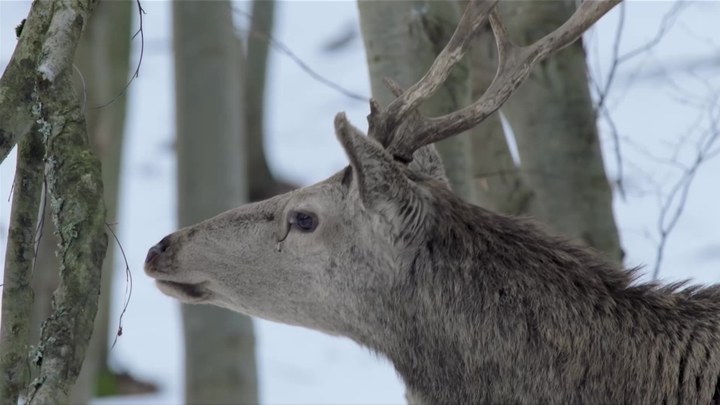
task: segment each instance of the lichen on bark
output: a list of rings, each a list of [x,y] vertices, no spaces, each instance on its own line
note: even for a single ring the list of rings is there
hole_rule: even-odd
[[[39,376],[31,384],[28,402],[41,404],[67,401],[67,396],[80,370],[86,348],[92,332],[100,289],[101,268],[107,245],[107,237],[105,233],[105,211],[99,160],[90,152],[83,114],[67,73],[63,73],[47,88],[38,85],[36,105],[41,107],[39,122],[50,126],[46,145],[47,151],[45,172],[53,219],[60,240],[57,252],[61,262],[59,287],[54,294],[54,311],[42,329]]]
[[[38,219],[38,208],[42,189],[44,145],[40,134],[36,131],[32,131],[18,143],[17,165],[14,183],[12,206],[3,280],[2,315],[2,326],[0,330],[0,403],[16,404],[28,374],[27,359],[28,350],[27,343],[29,330],[28,319],[32,308],[33,294],[30,284]]]
[[[0,79],[0,163],[4,160],[20,138],[28,132],[33,124],[33,115],[31,111],[32,90],[38,73],[51,82],[62,73],[70,70],[73,57],[83,28],[98,0],[35,0],[19,32],[18,43],[8,64]]]
[[[59,230],[60,285],[54,294],[54,312],[43,325],[41,338],[31,354],[33,362],[39,367],[38,377],[33,380],[28,388],[27,404],[67,403],[69,391],[78,375],[92,330],[100,287],[100,271],[107,244],[105,229],[105,209],[102,198],[103,189],[99,162],[90,152],[83,113],[70,81],[71,65],[82,30],[98,0],[35,0],[21,32],[17,47],[0,81],[0,162],[4,159],[15,144],[34,124],[38,137],[45,143],[44,168],[53,220]]]

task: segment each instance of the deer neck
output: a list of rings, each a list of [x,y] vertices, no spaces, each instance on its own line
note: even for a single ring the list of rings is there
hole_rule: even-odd
[[[467,403],[530,402],[591,402],[597,393],[615,402],[638,402],[648,398],[653,402],[676,396],[688,399],[680,390],[680,381],[673,377],[658,387],[651,382],[656,369],[645,365],[657,358],[665,359],[658,367],[673,375],[683,368],[688,375],[713,376],[698,383],[697,390],[704,403],[720,394],[716,386],[720,368],[720,343],[715,339],[720,330],[720,288],[710,288],[699,294],[661,290],[651,285],[631,285],[631,275],[582,248],[546,234],[541,229],[475,208],[451,204],[446,217],[438,221],[437,234],[421,248],[412,268],[406,269],[407,278],[383,303],[386,318],[375,329],[384,331],[370,346],[388,357],[408,386],[408,399],[418,403]],[[610,381],[607,386],[596,384],[598,374]],[[634,353],[631,361],[622,353]],[[658,318],[664,321],[639,322]]]
[[[477,274],[476,260],[470,258],[475,249],[472,244],[457,240],[450,241],[443,236],[442,241],[428,240],[419,250],[416,257],[405,268],[390,269],[405,275],[384,294],[367,297],[367,308],[362,310],[364,323],[349,334],[357,342],[382,354],[390,360],[408,387],[407,398],[409,403],[466,403],[477,397],[473,391],[477,389],[477,384],[468,381],[478,374],[479,365],[470,359],[478,349],[479,342],[476,305],[482,306],[482,285],[467,285],[468,279],[462,275]],[[448,242],[454,247],[448,250]]]

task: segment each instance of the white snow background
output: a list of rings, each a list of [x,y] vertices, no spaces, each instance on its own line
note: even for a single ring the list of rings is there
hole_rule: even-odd
[[[607,104],[621,140],[626,198],[615,195],[614,207],[628,266],[645,265],[649,272],[655,262],[660,206],[683,172],[695,158],[703,136],[719,130],[709,119],[720,115],[718,67],[720,63],[720,44],[714,37],[720,17],[720,2],[690,2],[666,16],[677,4],[669,1],[629,1],[618,54],[623,55],[651,42],[655,46],[619,66]],[[141,269],[147,249],[175,228],[175,159],[170,147],[174,136],[174,108],[170,7],[169,1],[143,1],[146,48],[140,75],[130,87],[118,218],[108,218],[109,223],[117,222],[118,236],[125,249],[134,280],[132,300],[123,321],[123,333],[112,353],[112,365],[161,384],[161,392],[154,395],[96,400],[95,404],[182,404],[183,371],[181,326],[178,303],[160,293]],[[404,388],[388,362],[349,341],[298,328],[256,320],[261,401],[265,403],[379,403],[402,403]],[[312,184],[346,165],[346,160],[332,133],[333,114],[345,110],[353,123],[364,129],[367,104],[351,99],[311,78],[285,52],[271,51],[266,119],[268,152],[273,171],[280,177],[301,184]],[[312,2],[290,1],[279,3],[274,37],[322,76],[354,92],[370,95],[362,42],[358,36],[347,48],[334,53],[323,52],[323,45],[349,28],[358,29],[356,5],[353,1]],[[660,276],[664,281],[690,279],[698,283],[720,282],[720,159],[711,159],[701,165],[690,188],[683,215],[669,238]],[[590,71],[602,87],[610,70],[620,12],[617,8],[586,36]],[[0,69],[4,69],[16,44],[12,29],[26,16],[31,2],[0,0]],[[14,152],[0,167],[0,260],[4,259],[10,205],[9,199],[15,163]],[[618,175],[613,138],[607,121],[600,121],[601,137],[609,179],[615,181]],[[122,305],[125,276],[118,270],[113,299],[115,321]],[[241,32],[247,25],[248,2],[235,2],[235,20]],[[133,56],[138,60],[139,39],[133,42]],[[124,268],[120,255],[116,255],[117,269]],[[718,151],[720,140],[708,150]],[[665,34],[658,36],[663,26],[669,27]]]

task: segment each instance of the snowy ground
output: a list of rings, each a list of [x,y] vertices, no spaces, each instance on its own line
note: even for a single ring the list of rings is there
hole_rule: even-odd
[[[169,146],[173,137],[173,104],[169,1],[144,1],[146,49],[140,76],[131,86],[119,218],[119,234],[134,276],[134,295],[124,319],[123,335],[112,353],[113,364],[160,383],[163,391],[153,396],[97,400],[96,404],[173,404],[182,402],[182,345],[179,309],[174,301],[160,294],[141,270],[147,248],[175,228],[175,163]],[[719,95],[717,72],[704,68],[720,58],[720,46],[711,39],[720,13],[720,3],[693,3],[677,13],[679,20],[655,48],[621,66],[608,103],[624,143],[626,200],[616,198],[615,207],[629,266],[654,264],[659,198],[651,192],[656,182],[667,193],[678,175],[670,165],[654,162],[648,153],[668,160],[676,152],[678,162],[690,162],[696,152],[697,137],[709,124],[703,114],[710,104],[708,99]],[[302,329],[257,320],[258,352],[262,402],[269,403],[397,403],[403,401],[403,389],[390,364],[351,342]],[[366,106],[314,81],[283,53],[272,53],[267,119],[270,161],[277,175],[305,185],[321,179],[343,166],[346,161],[332,133],[332,116],[343,109],[360,128],[365,124]],[[276,38],[322,75],[359,94],[370,94],[361,40],[357,39],[348,47],[332,55],[321,51],[328,38],[357,25],[356,4],[348,1],[320,2],[291,1],[279,5]],[[684,213],[669,241],[660,277],[668,280],[691,278],[702,283],[720,282],[720,243],[719,238],[720,160],[712,159],[702,167],[691,188]],[[620,54],[625,54],[655,37],[665,13],[673,6],[670,2],[629,2]],[[606,78],[619,13],[613,12],[588,39],[592,73]],[[29,1],[0,1],[0,69],[7,63],[14,45],[11,29],[26,15]],[[9,211],[8,198],[14,167],[14,157],[0,165],[0,254],[3,258]],[[603,123],[603,145],[610,178],[616,177],[612,138]],[[236,22],[245,27],[247,3],[237,3]],[[125,279],[118,273],[115,313],[119,310]],[[700,123],[681,148],[678,139],[696,122]],[[686,73],[676,73],[683,66],[690,68]],[[697,79],[715,77],[714,81]]]

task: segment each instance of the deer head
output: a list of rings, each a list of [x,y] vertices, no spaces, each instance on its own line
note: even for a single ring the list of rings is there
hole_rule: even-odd
[[[420,296],[433,296],[432,285],[420,288],[413,282],[416,269],[432,267],[434,253],[427,245],[439,232],[452,239],[457,235],[450,227],[447,211],[465,206],[449,189],[441,163],[431,143],[459,133],[476,125],[500,107],[529,74],[533,66],[552,52],[572,43],[592,24],[616,4],[619,0],[585,1],[565,24],[532,45],[521,47],[511,44],[493,1],[470,1],[452,38],[423,78],[405,91],[388,81],[397,98],[383,109],[373,100],[370,105],[369,137],[352,127],[342,113],[335,118],[336,134],[351,164],[344,170],[317,184],[260,202],[243,206],[168,235],[148,252],[145,267],[146,273],[155,279],[161,291],[184,302],[213,304],[249,315],[347,336],[374,347],[381,347],[388,336],[369,336],[371,330],[384,330],[391,335],[395,322],[382,314],[402,312],[404,319],[415,319],[422,310],[411,301]],[[496,77],[482,97],[462,110],[441,117],[425,118],[417,112],[418,106],[438,89],[488,18],[496,39],[499,61]],[[446,244],[441,254],[450,261],[464,259],[453,256],[452,246]]]
[[[334,334],[348,334],[347,328],[356,326],[362,310],[350,297],[359,297],[361,291],[375,291],[381,295],[384,287],[392,285],[392,279],[403,277],[399,270],[408,266],[413,246],[427,230],[426,213],[429,194],[425,187],[447,187],[440,159],[432,148],[423,148],[415,153],[414,163],[407,165],[394,161],[383,147],[347,124],[342,116],[337,121],[339,138],[352,162],[350,167],[322,182],[260,202],[240,207],[169,235],[149,250],[146,261],[146,273],[156,279],[160,291],[187,303],[206,303],[280,322],[309,327]]]

